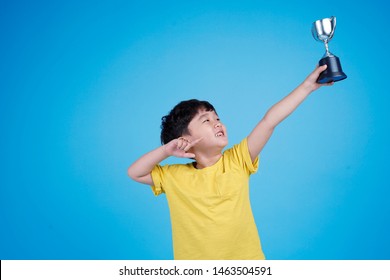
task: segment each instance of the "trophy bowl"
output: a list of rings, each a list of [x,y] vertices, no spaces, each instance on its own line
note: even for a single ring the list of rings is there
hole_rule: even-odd
[[[332,18],[327,18],[315,21],[312,26],[312,34],[314,38],[318,41],[323,42],[329,42],[332,38],[334,34],[336,26],[336,18],[334,17],[330,17]]]

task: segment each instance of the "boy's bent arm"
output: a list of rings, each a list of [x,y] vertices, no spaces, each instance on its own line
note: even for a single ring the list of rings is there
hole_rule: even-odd
[[[192,158],[196,156],[192,153],[189,153],[188,150],[198,143],[201,139],[196,140],[191,142],[181,137],[177,139],[174,139],[168,143],[151,151],[147,153],[142,156],[131,165],[128,169],[128,176],[137,182],[149,185],[153,185],[151,173],[154,167],[162,161],[170,156],[173,156],[187,158]]]
[[[248,147],[252,161],[254,161],[270,138],[276,126],[291,114],[305,99],[310,93],[322,86],[316,82],[320,73],[326,69],[326,65],[318,67],[308,76],[302,84],[301,84],[288,95],[270,108],[248,137]],[[327,85],[331,85],[334,83],[324,84]]]
[[[137,182],[149,185],[153,185],[153,181],[152,179],[151,172],[156,165],[168,157],[163,146],[162,146],[144,155],[134,162],[128,169],[128,176]]]

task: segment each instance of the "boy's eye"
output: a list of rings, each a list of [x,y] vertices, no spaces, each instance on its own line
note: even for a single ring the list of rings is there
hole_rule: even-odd
[[[209,121],[209,119],[208,119],[207,119],[202,122],[204,123]]]

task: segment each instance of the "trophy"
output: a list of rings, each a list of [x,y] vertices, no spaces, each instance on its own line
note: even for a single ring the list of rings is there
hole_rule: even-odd
[[[332,17],[319,20],[315,21],[312,26],[312,34],[315,40],[323,42],[325,45],[326,52],[319,62],[319,66],[327,64],[327,69],[321,73],[317,81],[317,82],[321,84],[325,83],[336,82],[347,78],[347,76],[342,70],[339,58],[330,52],[328,46],[329,41],[331,40],[334,34],[336,26],[336,17],[332,16]]]

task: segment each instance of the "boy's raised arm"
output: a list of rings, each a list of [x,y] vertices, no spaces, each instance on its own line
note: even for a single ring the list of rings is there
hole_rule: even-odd
[[[270,108],[261,120],[249,135],[248,138],[248,147],[252,161],[254,161],[270,138],[276,126],[292,113],[305,99],[309,94],[324,85],[333,85],[333,82],[328,84],[319,84],[316,82],[320,73],[325,70],[327,66],[326,65],[319,67],[317,66],[315,70],[295,89],[292,92]]]

